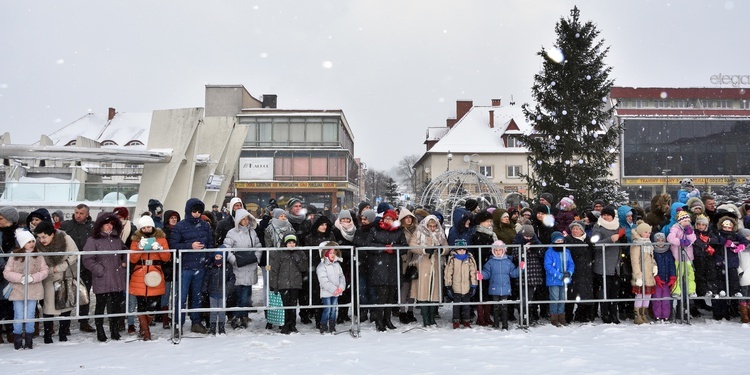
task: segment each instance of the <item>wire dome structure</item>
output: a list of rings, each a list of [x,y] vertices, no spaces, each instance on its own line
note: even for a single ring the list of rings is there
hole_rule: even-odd
[[[429,206],[443,214],[445,227],[452,227],[452,215],[455,208],[464,206],[467,199],[473,198],[477,200],[479,209],[484,209],[492,205],[501,208],[505,208],[502,198],[502,193],[491,180],[482,174],[470,169],[452,170],[445,172],[431,181],[425,189],[421,197],[420,206]]]

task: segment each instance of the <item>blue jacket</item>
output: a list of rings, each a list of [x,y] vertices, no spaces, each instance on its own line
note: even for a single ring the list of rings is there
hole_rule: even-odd
[[[192,243],[197,241],[203,243],[206,249],[212,248],[214,243],[211,229],[209,224],[199,218],[192,218],[191,209],[196,204],[203,204],[202,201],[196,198],[191,198],[186,202],[185,214],[185,218],[176,224],[170,234],[169,243],[170,249],[177,249],[183,269],[199,269],[204,267],[205,262],[208,253],[198,252],[193,252],[181,254],[180,249],[192,249]]]
[[[625,228],[625,231],[628,243],[632,243],[632,230],[636,228],[636,222],[638,218],[637,216],[637,212],[629,206],[623,205],[617,208],[617,212],[620,225],[621,228]],[[626,217],[628,212],[632,212],[633,223],[629,224]]]
[[[565,248],[561,251],[557,251],[551,247],[546,250],[544,260],[544,266],[546,273],[546,286],[564,286],[563,279],[564,272],[568,272],[572,277],[575,267],[569,249]]]
[[[676,276],[675,260],[670,250],[668,244],[666,252],[659,253],[655,251],[653,253],[654,259],[657,265],[658,271],[657,275],[664,283],[668,283],[670,278]]]
[[[489,279],[489,287],[488,294],[495,296],[507,296],[511,294],[511,283],[510,278],[519,278],[519,269],[514,265],[510,256],[506,255],[499,257],[492,255],[485,264],[482,270],[483,279]]]
[[[670,206],[670,222],[662,228],[661,232],[665,234],[665,236],[668,236],[670,232],[671,227],[678,221],[676,221],[677,213],[677,209],[685,206],[685,203],[675,202]]]

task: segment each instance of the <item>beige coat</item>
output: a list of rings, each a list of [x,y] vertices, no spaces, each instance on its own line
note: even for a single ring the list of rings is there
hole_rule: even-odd
[[[55,305],[54,296],[55,292],[54,283],[63,279],[64,272],[72,272],[74,275],[77,270],[77,265],[76,263],[78,259],[77,255],[78,249],[73,239],[62,231],[57,230],[54,237],[60,236],[64,236],[63,244],[64,249],[58,250],[61,252],[68,252],[73,253],[65,257],[61,263],[49,267],[49,276],[43,281],[44,295],[44,314],[56,316],[72,310],[72,308],[60,310],[55,309]]]
[[[655,277],[654,268],[657,266],[653,256],[653,247],[648,239],[634,239],[633,241],[634,245],[631,246],[630,253],[632,269],[632,273],[631,286],[637,286],[636,281],[637,280],[642,278],[645,286],[655,286]],[[642,252],[643,254],[643,267],[641,256]],[[643,246],[643,253],[641,250]]]
[[[435,216],[430,215],[421,222],[411,239],[409,246],[423,246],[426,248],[412,249],[408,250],[412,257],[410,264],[417,266],[418,272],[418,279],[412,281],[410,295],[409,297],[414,299],[419,302],[440,302],[440,291],[442,287],[441,272],[442,265],[439,259],[441,255],[448,255],[449,250],[441,247],[447,246],[447,240],[442,232],[438,233],[437,240],[428,234],[427,223],[432,219],[439,223]],[[432,254],[425,250],[433,250]],[[438,227],[438,231],[443,230]]]
[[[466,294],[470,292],[472,286],[478,286],[477,273],[477,265],[471,253],[467,253],[468,258],[463,261],[458,260],[454,256],[450,256],[444,271],[444,280],[446,286],[451,286],[453,293],[460,294]]]

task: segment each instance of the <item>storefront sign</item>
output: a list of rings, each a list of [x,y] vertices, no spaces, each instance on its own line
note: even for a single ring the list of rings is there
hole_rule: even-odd
[[[725,75],[721,74],[710,76],[710,83],[717,85],[730,85],[733,87],[739,87],[742,85],[750,86],[750,75]]]
[[[661,185],[665,184],[665,177],[648,177],[646,178],[622,178],[622,185]],[[695,177],[697,178],[692,178],[694,186],[707,185],[725,185],[729,183],[730,179],[729,177]],[[679,185],[683,177],[670,177],[667,183],[670,185]],[[738,184],[744,184],[748,180],[744,177],[737,177],[733,180]]]
[[[238,189],[262,189],[275,188],[298,189],[345,189],[349,186],[347,182],[290,182],[235,182],[234,186]]]
[[[266,158],[255,157],[251,158],[239,158],[239,179],[244,181],[253,180],[273,180],[273,158]]]

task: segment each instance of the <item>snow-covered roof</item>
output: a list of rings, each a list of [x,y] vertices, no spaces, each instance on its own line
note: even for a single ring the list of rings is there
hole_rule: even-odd
[[[48,135],[54,145],[61,146],[67,145],[72,141],[76,140],[79,135],[105,144],[112,143],[117,146],[121,147],[127,145],[144,149],[147,142],[151,123],[152,113],[125,113],[117,112],[111,121],[108,120],[108,115],[101,115],[94,113],[88,113],[79,119]],[[132,146],[133,143],[139,143],[143,146]]]
[[[526,121],[520,106],[473,106],[427,153],[445,153],[449,152],[456,153],[496,153],[501,152],[516,153],[526,153],[526,148],[506,148],[502,138],[503,134],[519,134],[526,133],[530,126]],[[494,127],[490,128],[490,111],[493,111]],[[516,125],[519,130],[508,129],[512,123]]]

